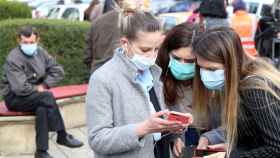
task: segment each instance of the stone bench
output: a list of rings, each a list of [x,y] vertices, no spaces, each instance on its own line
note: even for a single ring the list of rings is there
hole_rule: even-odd
[[[10,155],[29,154],[34,153],[35,149],[35,115],[32,113],[26,113],[10,111],[7,109],[5,103],[1,101],[0,106],[0,155]],[[50,89],[56,99],[67,129],[76,127],[80,127],[85,125],[85,105],[84,107],[85,99],[85,95],[87,91],[87,83],[82,85],[74,85],[57,87]]]

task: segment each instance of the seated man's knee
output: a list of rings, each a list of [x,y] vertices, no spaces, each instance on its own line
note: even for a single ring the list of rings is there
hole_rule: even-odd
[[[41,98],[41,103],[42,105],[40,106],[44,106],[48,108],[58,108],[56,102],[56,100],[54,96],[51,92],[45,91],[46,92],[41,92],[42,100]]]
[[[46,114],[47,116],[48,109],[45,107],[39,107],[37,108],[35,113],[37,114],[35,115],[39,115]]]
[[[53,94],[51,93],[53,92],[45,91],[44,92],[40,92],[42,96],[42,97],[50,99],[54,99],[55,101],[55,98]]]

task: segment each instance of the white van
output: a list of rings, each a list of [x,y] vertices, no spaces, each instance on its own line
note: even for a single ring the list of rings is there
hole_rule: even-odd
[[[268,5],[272,6],[272,5],[274,2],[274,0],[244,0],[245,4],[246,2],[247,11],[251,14],[255,14],[258,19],[260,19],[262,15],[261,16],[262,12],[262,9],[264,5]]]

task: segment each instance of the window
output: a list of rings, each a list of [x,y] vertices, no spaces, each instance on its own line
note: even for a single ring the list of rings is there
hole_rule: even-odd
[[[59,14],[60,8],[52,8],[49,12],[50,13],[46,16],[50,19],[57,19]]]
[[[62,19],[73,20],[71,21],[79,20],[80,14],[78,9],[76,8],[67,8],[62,15]]]
[[[260,3],[250,3],[248,4],[248,8],[247,8],[249,13],[256,14],[258,10],[259,4]]]

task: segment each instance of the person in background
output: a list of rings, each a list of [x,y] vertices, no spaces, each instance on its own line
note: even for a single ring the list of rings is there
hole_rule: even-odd
[[[252,59],[245,54],[238,34],[233,29],[226,27],[210,30],[196,38],[193,43],[193,52],[196,57],[197,63],[196,74],[194,80],[194,115],[196,119],[203,117],[207,114],[207,104],[212,101],[208,96],[213,91],[220,91],[225,94],[220,98],[223,103],[224,109],[221,117],[226,135],[226,152],[220,152],[204,158],[223,158],[227,157],[232,158],[275,158],[280,156],[280,96],[280,80],[279,78],[280,72],[270,64],[260,58]]]
[[[117,8],[121,8],[125,11],[133,10],[138,7],[142,10],[147,10],[147,9],[144,5],[143,7],[143,2],[140,0],[118,0],[116,4],[115,9],[103,15],[102,15],[92,23],[90,32],[88,34],[86,38],[86,47],[84,57],[84,62],[87,66],[89,70],[90,73],[94,72],[95,70],[101,66],[106,62],[112,58],[115,49],[119,47],[120,45],[119,41],[120,35],[120,31],[118,26],[119,18],[119,14],[116,10]]]
[[[275,20],[272,14],[272,7],[268,5],[263,5],[262,13],[262,17],[260,18],[255,36],[255,40],[259,54],[261,57],[265,57],[272,58],[272,48],[273,38],[277,37],[277,32],[278,32],[275,26],[272,26],[275,24]]]
[[[91,74],[93,72],[102,65],[109,60],[110,60],[113,55],[114,50],[119,47],[119,45],[120,31],[118,27],[118,23],[119,15],[117,11],[113,10],[109,12],[100,16],[99,18],[92,22],[91,29],[88,34],[86,38],[86,47],[84,57],[84,62],[87,66]],[[125,2],[125,8],[123,8],[123,9],[127,10],[136,6],[128,2],[130,1],[133,2],[133,0],[124,0]],[[122,0],[118,0],[118,5],[122,8]]]
[[[244,1],[242,0],[235,0],[233,3],[234,13],[230,18],[230,24],[233,29],[237,32],[241,39],[242,45],[245,51],[245,53],[251,57],[256,57],[258,53],[257,52],[255,48],[255,44],[254,40],[257,24],[257,20],[255,16],[249,14],[246,10],[246,5]]]
[[[89,7],[85,10],[85,20],[89,21],[93,22],[92,21],[96,19],[102,14],[102,10],[101,7],[102,5],[99,0],[92,0]]]
[[[200,18],[199,19],[201,27],[205,30],[208,30],[213,28],[225,26],[225,27],[229,27],[229,23],[227,18],[228,16],[226,10],[226,2],[223,0],[203,0],[200,5],[198,9],[196,9],[194,13],[199,13]]]
[[[170,158],[169,145],[166,140],[171,133],[181,133],[189,125],[176,121],[169,121],[164,118],[170,113],[165,110],[165,106],[162,92],[162,84],[160,81],[161,70],[155,63],[159,47],[163,39],[162,33],[160,30],[160,24],[157,19],[147,12],[140,11],[138,7],[134,10],[122,11],[119,21],[121,36],[120,41],[121,45],[115,52],[113,58],[93,73],[90,80],[86,101],[87,120],[89,140],[90,147],[93,149],[95,158],[163,158]]]
[[[198,26],[191,23],[184,23],[176,26],[167,33],[166,37],[161,46],[159,50],[159,54],[157,59],[157,63],[162,69],[161,81],[163,82],[163,87],[165,102],[168,108],[173,111],[186,112],[192,113],[192,107],[191,105],[192,101],[191,97],[193,80],[195,72],[195,58],[191,52],[192,48],[191,47],[192,41],[199,32]],[[208,129],[209,131],[205,133],[201,136],[199,147],[201,149],[210,145],[224,143],[224,133],[219,129],[218,129],[221,124],[219,115],[221,111],[218,105],[216,106],[209,106],[210,112],[209,123],[203,125],[203,129]],[[194,122],[194,128],[189,128],[186,134],[186,141],[185,139],[187,145],[198,145],[199,134],[202,128],[200,126],[197,130]],[[175,148],[174,155],[178,157],[182,151],[179,146]],[[178,138],[181,142],[183,139]]]
[[[36,118],[35,124],[36,134],[36,149],[35,158],[51,158],[47,151],[48,149],[48,132],[53,131],[57,132],[57,143],[71,148],[80,147],[84,144],[66,132],[62,117],[55,99],[52,93],[47,90],[52,87],[64,77],[64,72],[62,67],[56,63],[56,62],[47,52],[47,51],[38,45],[39,41],[39,35],[37,31],[30,26],[28,26],[21,28],[18,34],[18,39],[19,45],[10,52],[6,59],[3,70],[3,79],[1,83],[3,88],[2,91],[7,108],[12,111],[23,112],[35,112]]]

